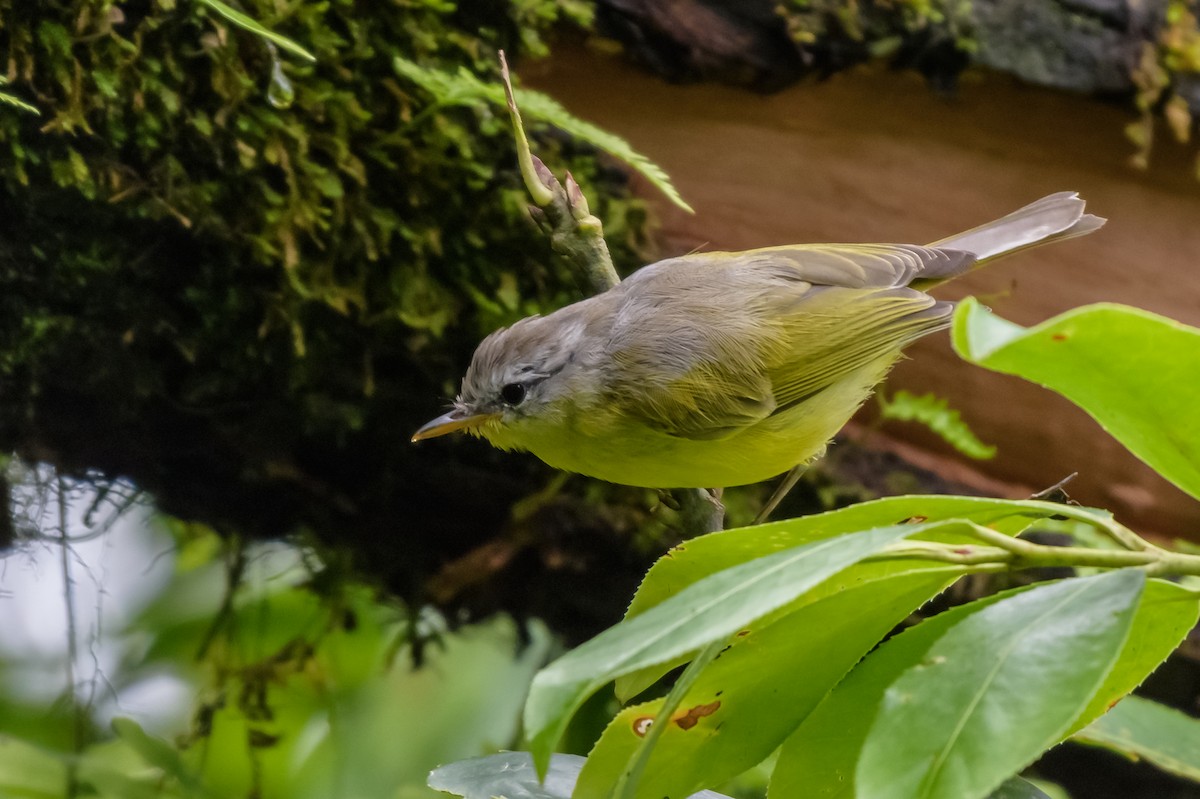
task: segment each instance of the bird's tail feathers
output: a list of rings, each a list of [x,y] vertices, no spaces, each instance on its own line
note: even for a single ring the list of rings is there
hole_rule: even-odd
[[[1106,219],[1085,213],[1085,201],[1074,192],[1060,192],[1045,197],[991,222],[933,243],[929,246],[941,249],[966,251],[976,256],[976,262],[959,274],[964,274],[994,259],[1031,247],[1088,234],[1100,228]],[[914,288],[926,289],[959,275],[955,274],[917,281],[911,284]]]

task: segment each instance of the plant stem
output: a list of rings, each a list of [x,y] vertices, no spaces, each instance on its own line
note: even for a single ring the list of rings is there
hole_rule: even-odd
[[[643,739],[640,743],[629,768],[622,773],[611,794],[615,799],[635,799],[638,784],[658,740],[667,727],[671,718],[683,700],[688,690],[706,666],[719,655],[728,642],[723,639],[711,643],[697,654],[678,679],[667,696]]]
[[[1126,549],[1139,551],[1159,548],[1143,539],[1131,530],[1115,521],[1111,515],[1088,508],[1034,500],[1040,505],[1054,512],[1046,515],[1053,517],[1062,517],[1084,523],[1097,529]]]
[[[1151,576],[1178,575],[1200,575],[1200,556],[1169,551],[1153,546],[1137,550],[1094,549],[1079,547],[1061,547],[1036,544],[971,524],[967,530],[986,545],[959,545],[915,540],[905,541],[887,548],[871,560],[920,559],[970,566],[972,571],[997,571],[1047,567],[1142,568]]]
[[[519,167],[526,187],[536,205],[543,208],[554,200],[554,193],[551,188],[545,185],[535,169],[532,155],[524,129],[519,110],[516,103],[506,58],[503,49],[498,54],[500,63],[501,75],[513,129],[518,158]]]
[[[878,554],[866,558],[870,562],[905,559],[928,560],[966,566],[997,566],[997,570],[1006,570],[1013,559],[1013,553],[997,547],[985,547],[970,545],[953,545],[915,540],[910,540],[891,545]]]

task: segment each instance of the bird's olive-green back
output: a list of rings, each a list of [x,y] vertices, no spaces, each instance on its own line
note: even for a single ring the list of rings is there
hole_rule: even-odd
[[[952,306],[905,286],[916,277],[947,276],[969,267],[974,258],[968,253],[904,245],[822,245],[771,248],[740,253],[708,253],[667,260],[639,271],[614,290],[620,297],[608,342],[597,363],[604,365],[604,384],[613,409],[657,431],[694,439],[720,439],[799,403],[867,363],[898,354],[913,339],[945,327]]]

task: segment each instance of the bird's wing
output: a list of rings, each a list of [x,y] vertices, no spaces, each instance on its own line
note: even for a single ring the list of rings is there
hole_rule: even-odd
[[[901,350],[917,338],[948,326],[954,304],[937,301],[925,294],[906,288],[856,290],[831,287],[815,289],[791,314],[782,314],[776,319],[778,344],[768,359],[768,374],[778,411],[790,408],[869,364],[880,363],[877,372],[865,378],[871,382],[877,381],[899,356]]]
[[[611,360],[609,401],[651,428],[677,436],[696,439],[721,439],[799,402],[867,364],[894,355],[911,340],[944,326],[951,307],[903,285],[914,277],[956,268],[970,259],[969,254],[905,245],[815,245],[763,249],[734,254],[699,254],[662,262],[643,269],[626,280],[626,306],[618,316],[606,354]]]
[[[968,271],[975,262],[975,255],[964,250],[905,244],[801,244],[762,248],[735,253],[718,252],[693,254],[659,262],[635,273],[633,279],[650,270],[689,271],[697,267],[705,269],[785,271],[793,277],[815,285],[836,286],[848,288],[880,288],[905,286],[917,279],[927,280],[944,279]]]

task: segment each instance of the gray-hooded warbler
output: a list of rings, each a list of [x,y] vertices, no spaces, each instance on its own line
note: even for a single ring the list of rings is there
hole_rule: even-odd
[[[1016,250],[1091,233],[1105,221],[1084,211],[1084,201],[1073,192],[1053,194],[995,221],[925,246],[889,244],[816,244],[773,247],[733,253],[712,252],[667,259],[644,267],[611,289],[546,315],[529,317],[489,335],[478,347],[451,410],[417,430],[414,441],[462,430],[484,438],[501,449],[530,451],[551,466],[617,483],[657,488],[722,487],[759,482],[813,459],[861,405],[912,341],[948,326],[955,304],[936,300],[924,291]]]

